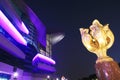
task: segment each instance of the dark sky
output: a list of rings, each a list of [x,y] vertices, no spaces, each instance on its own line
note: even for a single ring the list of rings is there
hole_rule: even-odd
[[[88,52],[86,48],[83,45],[81,41],[81,37],[79,33],[79,28],[83,27],[88,28],[91,24],[94,19],[98,19],[102,24],[106,24],[109,23],[110,27],[110,28],[113,32],[115,36],[115,40],[114,44],[108,51],[108,55],[118,62],[120,62],[120,27],[120,3],[114,0],[90,0],[46,0],[25,0],[25,1],[33,10],[39,17],[41,21],[45,24],[48,33],[62,32],[65,33],[65,37],[62,41],[57,44],[53,46],[53,58],[56,62],[55,68],[56,66],[57,72],[61,75],[65,75],[65,77],[67,77],[71,80],[76,80],[79,78],[86,77],[90,75],[91,74],[95,73],[95,69],[94,67],[95,61],[97,58],[95,54]]]

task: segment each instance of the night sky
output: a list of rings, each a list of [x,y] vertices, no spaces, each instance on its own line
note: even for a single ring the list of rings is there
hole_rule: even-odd
[[[87,77],[91,74],[93,74],[95,73],[95,69],[94,67],[95,61],[97,58],[95,54],[88,52],[86,48],[83,45],[81,41],[81,37],[79,32],[79,28],[84,27],[84,28],[88,28],[91,24],[94,19],[98,19],[102,24],[107,24],[107,22],[110,26],[110,28],[113,32],[115,37],[115,41],[113,46],[108,50],[108,55],[118,62],[120,62],[120,18],[120,3],[115,1],[116,0],[98,0],[70,0],[72,1],[66,0],[25,0],[25,1],[39,17],[40,19],[45,25],[47,29],[47,33],[53,33],[60,32],[65,33],[65,37],[62,41],[57,44],[53,46],[53,58],[56,62],[56,64],[55,66],[57,70],[57,73],[61,76],[63,75],[71,80],[77,80],[78,78]]]

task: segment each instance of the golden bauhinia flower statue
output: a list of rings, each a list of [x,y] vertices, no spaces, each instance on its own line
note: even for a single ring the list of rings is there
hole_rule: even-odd
[[[87,48],[87,50],[91,52],[96,54],[98,58],[96,61],[95,67],[96,69],[96,74],[99,80],[120,80],[120,69],[118,65],[112,58],[107,55],[107,50],[113,45],[114,41],[114,36],[111,30],[110,29],[108,24],[104,25],[101,24],[98,20],[94,20],[92,24],[89,29],[81,28],[80,27],[80,32],[83,45]]]

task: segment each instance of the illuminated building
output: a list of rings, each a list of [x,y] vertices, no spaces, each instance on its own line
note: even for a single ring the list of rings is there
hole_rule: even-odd
[[[30,7],[25,4],[22,0],[1,0],[0,3],[0,62],[0,74],[6,74],[8,77],[4,80],[9,80],[9,78],[20,80],[33,80],[33,79],[37,80],[41,79],[44,80],[44,78],[46,78],[47,73],[54,73],[56,70],[54,66],[56,62],[52,59],[52,54],[51,49],[52,43],[48,40],[50,39],[45,37],[47,37],[46,31],[46,27],[45,26],[37,16],[31,9]],[[1,76],[0,76],[1,79],[3,77]]]

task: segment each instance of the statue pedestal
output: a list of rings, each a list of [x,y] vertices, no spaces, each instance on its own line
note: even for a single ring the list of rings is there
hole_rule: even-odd
[[[120,80],[120,69],[117,63],[118,62],[113,61],[115,60],[107,61],[100,61],[99,58],[96,62],[95,66],[96,70],[96,74],[98,78],[98,80]],[[97,63],[97,61],[98,61],[98,62]]]

